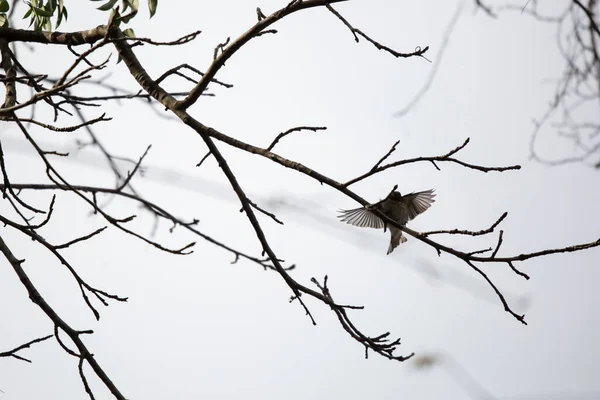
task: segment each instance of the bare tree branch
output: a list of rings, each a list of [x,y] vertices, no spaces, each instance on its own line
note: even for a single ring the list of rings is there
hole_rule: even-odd
[[[418,45],[413,52],[409,53],[404,53],[398,52],[374,40],[367,35],[359,29],[352,26],[341,14],[331,7],[328,3],[326,6],[329,11],[342,21],[343,24],[350,30],[353,35],[356,42],[359,43],[359,36],[363,37],[366,40],[373,45],[379,50],[382,50],[388,53],[397,58],[406,58],[418,56],[430,61],[423,55],[429,50],[429,46],[422,48]]]
[[[298,126],[300,127],[295,127],[288,130],[277,135],[277,136],[273,141],[267,148],[268,151],[271,151],[280,140],[291,133],[300,131],[305,130],[309,130],[315,132],[322,130],[326,130],[328,128],[326,127],[320,127],[302,126]]]
[[[479,236],[488,234],[493,232],[496,227],[507,217],[508,213],[506,212],[501,215],[497,221],[492,224],[489,228],[480,231],[458,230],[460,229],[444,230],[430,231],[421,233],[421,235],[425,237],[436,234],[455,234],[462,235]]]
[[[269,26],[290,14],[305,9],[323,6],[348,0],[305,0],[303,1],[293,1],[285,7],[262,19],[230,44],[224,50],[221,46],[222,53],[217,56],[217,52],[215,48],[215,57],[213,62],[206,71],[205,74],[198,84],[191,90],[189,95],[183,100],[177,103],[174,108],[184,111],[196,102],[220,69],[224,66],[226,61],[251,39],[256,37]]]
[[[430,163],[439,171],[439,163],[447,162],[481,172],[518,170],[520,166],[484,166],[463,161],[455,156],[469,144],[469,139],[443,155],[388,161],[397,148],[398,141],[365,173],[343,183],[302,164],[272,152],[279,141],[291,133],[304,130],[319,131],[326,127],[299,126],[280,133],[267,148],[258,147],[206,125],[187,110],[203,95],[212,95],[206,90],[211,82],[229,89],[232,85],[216,79],[217,74],[235,53],[254,38],[278,32],[269,26],[294,13],[316,7],[325,7],[349,29],[357,42],[362,38],[377,48],[397,58],[422,57],[429,49],[417,47],[412,53],[401,53],[375,40],[354,26],[330,5],[346,0],[292,0],[284,7],[267,16],[257,7],[257,22],[239,37],[216,45],[213,60],[205,70],[185,63],[175,66],[153,79],[136,57],[133,48],[146,44],[161,46],[181,45],[195,39],[200,30],[171,42],[159,42],[149,38],[129,38],[116,26],[114,13],[108,24],[91,30],[67,33],[52,33],[0,28],[0,50],[5,76],[1,79],[6,91],[0,118],[17,126],[24,142],[32,146],[45,169],[45,176],[51,183],[14,183],[8,178],[13,176],[0,145],[0,166],[3,178],[0,188],[8,202],[11,218],[0,214],[0,222],[41,246],[66,267],[79,287],[84,301],[98,319],[99,314],[89,297],[94,297],[105,306],[110,300],[123,301],[127,299],[96,288],[86,282],[62,254],[65,248],[92,239],[111,226],[160,250],[176,254],[189,254],[193,242],[177,249],[168,248],[148,234],[132,231],[127,224],[137,216],[115,217],[102,200],[120,198],[136,201],[154,217],[155,226],[164,219],[175,228],[181,226],[194,235],[233,254],[233,263],[244,259],[276,272],[290,289],[290,301],[297,301],[312,323],[317,324],[306,299],[313,299],[331,309],[347,334],[365,348],[365,356],[372,352],[392,360],[405,361],[415,354],[397,355],[401,340],[387,332],[375,335],[366,334],[353,323],[350,310],[363,310],[360,306],[335,301],[326,276],[320,281],[313,277],[307,286],[289,273],[296,266],[279,258],[258,219],[257,211],[282,224],[275,214],[260,207],[248,197],[230,162],[221,150],[221,143],[250,154],[254,154],[306,176],[366,206],[370,203],[348,188],[353,184],[389,169],[420,162]],[[152,109],[168,115],[201,137],[208,150],[198,167],[212,154],[238,199],[260,247],[261,257],[256,257],[233,248],[198,230],[198,219],[184,221],[144,197],[132,185],[133,176],[143,172],[142,164],[151,146],[138,158],[110,152],[91,125],[111,120],[103,114],[100,118],[86,119],[82,107],[98,107],[105,101],[134,98],[146,100]],[[500,253],[504,231],[499,232],[497,239],[490,237],[483,250],[464,250],[465,245],[451,247],[429,237],[442,234],[469,236],[482,236],[493,232],[506,217],[506,212],[488,228],[476,231],[453,229],[417,233],[374,209],[375,214],[389,226],[394,226],[436,251],[438,255],[446,254],[460,260],[492,289],[507,313],[525,325],[524,315],[513,310],[505,295],[489,276],[486,268],[497,263],[505,264],[512,273],[529,280],[529,275],[517,269],[517,263],[539,257],[600,247],[600,239],[592,242],[517,254]],[[75,185],[59,172],[51,155],[67,155],[57,150],[39,145],[29,128],[63,132],[84,129],[89,137],[78,142],[83,146],[93,146],[104,158],[115,181],[113,188]],[[57,343],[68,354],[77,359],[80,378],[86,392],[91,399],[95,397],[85,372],[86,362],[117,400],[124,398],[83,342],[81,335],[94,333],[90,330],[76,330],[66,323],[42,297],[22,268],[23,260],[17,259],[0,236],[0,249],[25,287],[31,299],[54,324]],[[53,221],[55,194],[60,191],[70,193],[107,221],[106,225],[86,234],[73,235],[57,244],[41,235],[39,229]],[[66,46],[71,51],[72,63],[57,77],[29,73],[8,45],[15,42],[34,43],[51,43]],[[106,77],[94,80],[89,79],[105,66],[108,60],[98,64],[92,60],[98,50],[111,43],[141,90],[130,91],[105,83]],[[559,93],[570,94],[569,84],[576,82],[579,98],[595,94],[583,80],[597,72],[598,53],[591,49],[585,57],[574,59]],[[595,49],[598,30],[592,9],[575,0],[570,9],[582,8],[587,17],[585,30],[577,24],[578,43]],[[20,190],[50,190],[53,195],[47,212],[29,205],[20,198]],[[178,77],[194,85],[189,92],[169,92],[160,85],[170,77]],[[110,96],[79,95],[78,85],[85,82],[110,91]],[[35,118],[35,107],[39,105],[53,112],[55,123],[49,124]],[[80,123],[62,128],[56,122],[59,117],[75,117]],[[50,336],[24,344],[5,354],[28,361],[15,353]],[[26,101],[17,102],[17,91],[24,87],[31,94]],[[32,109],[30,118],[18,118],[16,110]],[[91,44],[86,51],[76,52],[72,46]],[[491,15],[495,15],[482,2],[476,1],[476,5]],[[600,125],[591,123],[583,128],[593,131]],[[131,171],[122,170],[121,160],[125,160]],[[590,33],[589,44],[580,38]],[[526,12],[535,13],[535,6]],[[72,342],[65,341],[65,333]],[[450,26],[455,23],[458,11]]]
[[[377,165],[365,173],[342,184],[347,187],[385,170],[407,164],[422,162],[430,162],[437,170],[441,170],[436,163],[439,162],[448,162],[458,164],[465,167],[483,172],[493,172],[491,171],[501,172],[511,170],[519,170],[521,166],[517,165],[502,167],[492,167],[482,166],[465,162],[452,157],[455,154],[467,146],[471,138],[467,138],[463,144],[445,154],[440,156],[424,157],[419,157],[392,162],[384,165]],[[384,156],[383,160],[388,157]]]
[[[2,352],[0,352],[0,357],[12,357],[26,362],[31,363],[31,360],[18,355],[17,352],[24,349],[29,348],[34,344],[42,342],[54,336],[52,335],[48,335],[46,336],[34,339],[28,342],[14,348],[14,349]],[[1,250],[1,244],[0,247]],[[1,241],[1,236],[0,239]]]
[[[23,269],[21,265],[25,260],[21,260],[16,258],[2,238],[0,236],[0,250],[13,268],[22,283],[28,291],[30,299],[52,320],[54,324],[69,336],[79,351],[78,357],[82,360],[86,360],[98,377],[107,387],[116,399],[125,400],[125,396],[120,392],[112,381],[98,363],[93,355],[80,338],[81,332],[74,329],[61,318],[45,300],[31,281]]]

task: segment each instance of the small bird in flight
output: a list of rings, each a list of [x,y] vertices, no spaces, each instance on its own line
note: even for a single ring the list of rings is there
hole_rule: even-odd
[[[372,205],[348,210],[339,210],[340,214],[338,217],[343,222],[360,227],[368,227],[377,229],[384,228],[384,233],[388,226],[381,218],[374,214],[371,210],[376,210],[384,214],[399,224],[404,226],[407,222],[411,220],[428,209],[434,201],[435,194],[433,189],[419,192],[411,193],[403,196],[395,188],[386,198]],[[391,237],[387,253],[390,254],[399,244],[407,241],[401,230],[393,226],[389,226]]]

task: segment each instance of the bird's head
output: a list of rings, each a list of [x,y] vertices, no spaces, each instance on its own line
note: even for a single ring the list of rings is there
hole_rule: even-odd
[[[392,200],[399,201],[402,199],[402,196],[400,192],[398,191],[393,191],[390,195],[390,197],[388,197]]]

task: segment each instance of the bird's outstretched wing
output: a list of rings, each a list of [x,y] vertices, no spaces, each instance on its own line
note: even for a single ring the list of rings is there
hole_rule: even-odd
[[[385,225],[383,220],[364,207],[354,209],[346,210],[339,210],[340,214],[338,217],[341,221],[355,226],[362,227],[367,227],[379,229],[380,228],[384,228]]]
[[[428,209],[434,201],[435,194],[433,189],[430,190],[412,193],[403,196],[407,202],[405,202],[408,215],[408,220],[411,220]]]

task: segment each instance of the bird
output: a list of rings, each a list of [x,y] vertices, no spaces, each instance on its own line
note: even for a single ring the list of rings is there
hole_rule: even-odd
[[[434,189],[411,193],[403,196],[395,187],[386,198],[374,204],[349,210],[339,210],[338,218],[343,222],[360,227],[366,227],[378,229],[383,228],[384,232],[388,226],[386,222],[372,212],[374,210],[381,212],[399,224],[403,226],[411,220],[428,209],[435,201]],[[407,241],[402,231],[394,226],[389,226],[391,238],[387,252],[388,256],[398,245]]]

